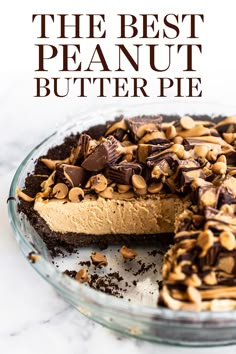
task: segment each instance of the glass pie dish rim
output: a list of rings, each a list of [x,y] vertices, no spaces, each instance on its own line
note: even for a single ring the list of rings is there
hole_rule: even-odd
[[[134,316],[134,322],[139,321],[145,323],[150,324],[156,321],[160,322],[164,325],[170,325],[169,321],[171,321],[171,326],[174,327],[179,325],[184,326],[191,326],[195,328],[225,326],[236,327],[236,310],[222,311],[204,311],[200,312],[184,311],[177,311],[162,307],[153,307],[132,303],[103,293],[86,286],[75,281],[58,270],[45,258],[42,256],[35,262],[31,263],[34,269],[49,283],[70,303],[87,316],[93,318],[93,311],[98,312],[105,310],[106,314],[114,315],[119,313],[119,316],[127,317]],[[18,181],[27,164],[41,148],[48,144],[53,144],[57,138],[62,138],[67,136],[78,124],[72,120],[63,125],[34,148],[30,152],[24,159],[19,166],[13,178],[9,193],[8,208],[10,223],[19,246],[25,257],[28,258],[29,253],[33,252],[39,254],[40,252],[29,241],[22,232],[20,225],[20,215],[17,211],[17,202],[11,197],[15,197],[15,190],[18,185]],[[105,113],[103,111],[103,121],[104,123],[111,114],[110,110]],[[89,115],[91,118],[92,112],[80,114],[80,120]],[[115,329],[112,324],[106,324],[102,320],[101,323]],[[97,117],[94,120],[90,119],[90,127],[92,122],[97,123]],[[121,112],[114,109],[116,114]],[[95,321],[100,322],[96,318]]]

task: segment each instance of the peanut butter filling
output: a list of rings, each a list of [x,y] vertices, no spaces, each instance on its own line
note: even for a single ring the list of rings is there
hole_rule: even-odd
[[[121,199],[108,199],[101,197],[89,199],[89,196],[81,202],[75,203],[64,200],[51,199],[46,201],[42,199],[35,200],[34,208],[47,223],[51,230],[62,233],[73,232],[98,235],[109,234],[148,234],[167,233],[174,232],[175,213],[180,214],[189,203],[183,201],[176,196],[168,196],[160,198],[159,196],[150,196],[150,198],[135,198],[125,199],[125,196]]]

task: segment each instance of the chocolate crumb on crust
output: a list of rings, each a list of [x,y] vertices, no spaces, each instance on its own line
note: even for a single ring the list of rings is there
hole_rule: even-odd
[[[76,278],[75,277],[77,273],[75,270],[66,270],[62,273],[72,278]]]

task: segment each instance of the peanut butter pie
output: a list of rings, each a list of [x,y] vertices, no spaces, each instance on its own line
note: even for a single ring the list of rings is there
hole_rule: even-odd
[[[213,121],[208,117],[142,116],[131,118],[120,118],[106,124],[93,127],[83,133],[69,136],[61,145],[52,148],[36,162],[35,171],[26,178],[24,190],[17,189],[19,200],[19,211],[24,213],[50,249],[59,246],[87,246],[93,244],[128,244],[132,241],[148,244],[158,239],[171,245],[163,260],[163,284],[158,301],[159,305],[178,310],[224,310],[236,308],[236,177],[236,116],[219,118]]]

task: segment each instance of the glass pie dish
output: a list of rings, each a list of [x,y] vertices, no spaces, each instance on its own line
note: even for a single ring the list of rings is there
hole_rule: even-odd
[[[210,115],[213,120],[215,115],[233,115],[236,111],[236,107],[230,106],[190,102],[186,103],[170,102],[126,106],[123,110],[108,109],[100,112],[88,112],[75,117],[65,124],[31,151],[21,164],[16,172],[11,185],[8,205],[10,222],[16,239],[23,254],[31,263],[33,267],[45,280],[51,284],[64,299],[82,313],[97,322],[119,332],[146,340],[166,342],[174,344],[202,346],[203,345],[219,345],[236,343],[236,311],[213,312],[207,311],[200,312],[182,311],[175,311],[157,306],[158,287],[157,283],[160,278],[161,258],[161,251],[153,258],[153,247],[137,248],[139,257],[148,264],[155,264],[138,278],[138,284],[132,273],[126,271],[116,255],[119,247],[113,246],[104,251],[110,260],[109,267],[110,272],[118,272],[127,283],[131,284],[128,289],[117,297],[79,283],[62,273],[67,269],[74,269],[76,264],[86,262],[94,248],[79,249],[79,253],[68,254],[52,259],[51,255],[43,241],[24,216],[17,211],[17,199],[15,193],[17,187],[23,188],[26,175],[34,169],[34,163],[38,158],[46,153],[50,147],[62,143],[65,137],[74,132],[81,132],[94,125],[104,123],[122,114],[126,116],[134,116],[142,114],[176,114],[181,115],[185,114]],[[37,256],[33,261],[29,255],[33,253]],[[105,272],[101,275],[106,277]]]

